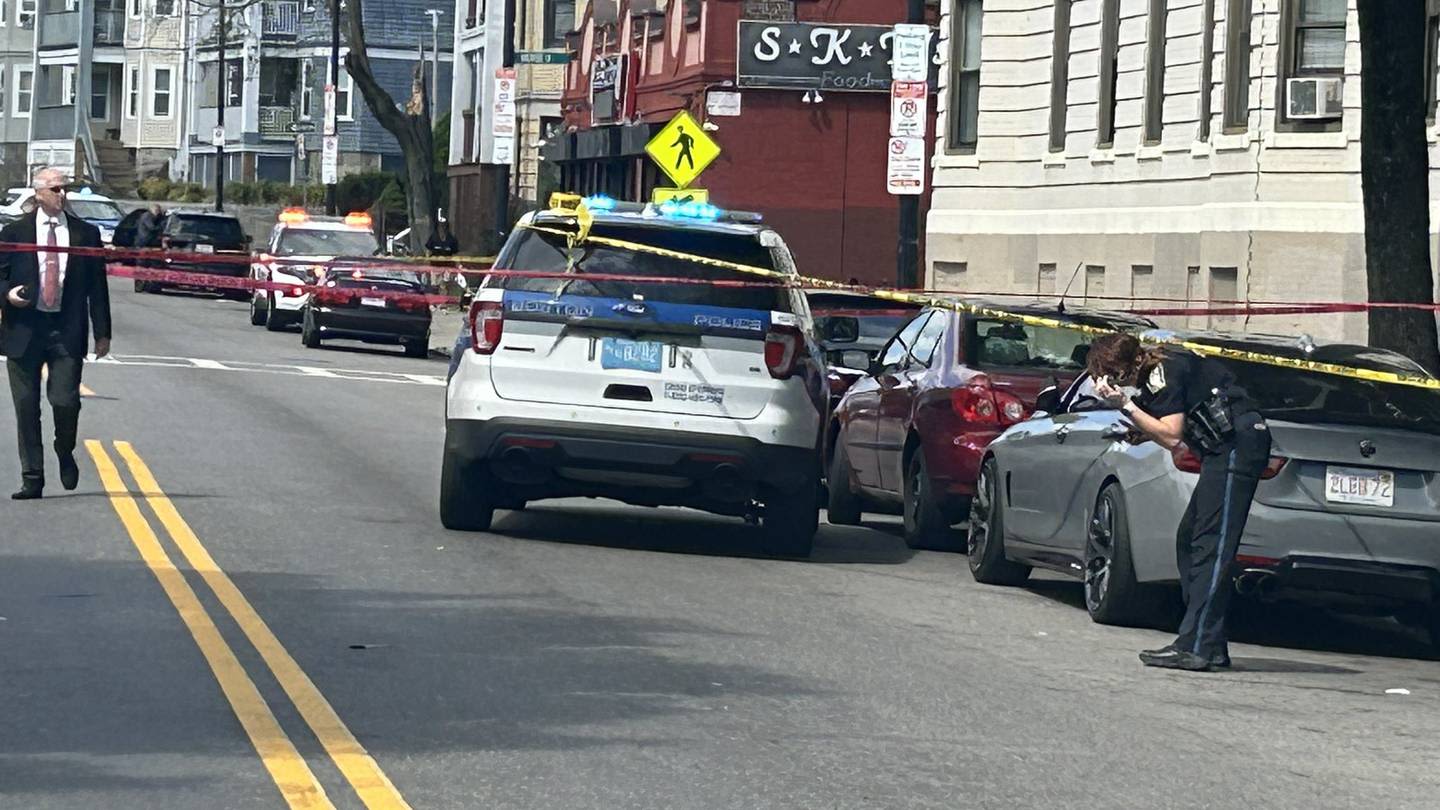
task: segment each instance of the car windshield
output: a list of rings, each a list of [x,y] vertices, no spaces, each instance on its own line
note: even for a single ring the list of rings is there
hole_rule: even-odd
[[[308,255],[323,256],[373,256],[380,247],[373,233],[361,230],[312,230],[288,228],[281,235],[277,247],[277,255],[284,256]]]
[[[244,242],[244,233],[238,220],[232,218],[208,216],[173,216],[166,230],[168,233],[194,237],[202,237],[216,243],[231,244],[239,244]]]
[[[1440,392],[1407,386],[1352,379],[1335,375],[1250,363],[1230,363],[1238,382],[1257,403],[1262,413],[1271,418],[1297,422],[1345,424],[1413,429],[1440,435]]]
[[[496,278],[496,284],[510,290],[628,299],[636,295],[652,301],[756,310],[789,312],[791,308],[786,289],[753,275],[675,258],[606,245],[587,244],[576,249],[574,276],[567,278]],[[752,235],[720,233],[680,228],[594,226],[592,234],[768,269],[776,268],[769,250]],[[531,230],[518,231],[496,264],[496,268],[550,273],[566,273],[568,250],[563,236]],[[745,286],[719,286],[681,282],[646,282],[585,279],[586,274],[599,274],[739,282]]]
[[[883,346],[919,309],[883,299],[820,293],[807,296],[814,318],[818,335],[829,335],[832,322],[844,318],[853,318],[858,322],[859,332],[857,340],[843,343],[821,340],[824,348],[845,348],[866,350],[873,353]]]
[[[119,220],[124,216],[124,212],[114,202],[98,200],[82,200],[71,198],[68,202],[68,208],[76,215],[85,220]]]
[[[12,190],[5,193],[3,198],[3,202],[0,202],[0,206],[12,206],[23,198],[26,193],[24,190]]]

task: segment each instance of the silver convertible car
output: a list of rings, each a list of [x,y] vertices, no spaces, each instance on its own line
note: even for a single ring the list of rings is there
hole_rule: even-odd
[[[1393,615],[1428,628],[1440,646],[1440,392],[1248,363],[1234,363],[1234,372],[1266,416],[1273,438],[1272,461],[1264,472],[1237,557],[1236,590],[1255,597],[1295,599],[1353,611]],[[1124,417],[1087,394],[1090,378],[1083,376],[1062,393],[1050,391],[1033,417],[1010,428],[991,444],[984,459],[972,513],[968,551],[971,573],[981,583],[1018,585],[1038,566],[1082,578],[1086,605],[1095,622],[1123,624],[1153,621],[1170,584],[1178,583],[1175,533],[1201,468],[1198,459],[1182,446],[1171,452],[1151,442],[1129,443]],[[1366,347],[1253,336],[1186,333],[1183,338],[1332,363],[1422,375],[1427,372],[1405,356]]]

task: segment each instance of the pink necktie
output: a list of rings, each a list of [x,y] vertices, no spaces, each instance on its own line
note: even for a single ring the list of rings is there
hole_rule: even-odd
[[[59,257],[57,252],[52,249],[58,246],[56,229],[58,223],[52,219],[49,223],[49,230],[47,238],[47,246],[53,250],[47,251],[44,263],[42,283],[42,302],[47,309],[53,309],[58,305],[59,291]]]

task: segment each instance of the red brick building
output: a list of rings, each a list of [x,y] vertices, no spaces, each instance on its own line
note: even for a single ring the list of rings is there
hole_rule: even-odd
[[[654,187],[672,185],[642,150],[647,142],[678,110],[689,110],[724,151],[691,186],[710,190],[711,202],[723,208],[758,211],[788,240],[805,275],[888,284],[895,283],[899,199],[886,192],[886,172],[890,109],[889,27],[905,20],[906,0],[591,0],[569,41],[570,58],[561,105],[565,131],[542,147],[542,155],[561,166],[561,188],[586,194],[605,193],[620,199],[649,200]],[[933,63],[927,144],[934,144]],[[929,6],[932,27],[938,14]],[[928,208],[928,188],[921,209]]]

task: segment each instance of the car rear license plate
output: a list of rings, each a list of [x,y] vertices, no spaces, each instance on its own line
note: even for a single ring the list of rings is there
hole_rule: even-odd
[[[634,341],[616,338],[604,338],[602,342],[601,363],[603,369],[619,369],[643,371],[656,373],[660,372],[663,344],[656,342]]]
[[[386,300],[383,298],[371,297],[362,297],[359,302],[365,306],[379,307],[382,308],[386,306]]]
[[[1326,466],[1326,498],[1327,502],[1387,507],[1394,507],[1394,472],[1382,470]]]
[[[205,244],[196,244],[194,247],[195,252],[200,253],[211,254],[215,252],[215,249],[213,245]]]

